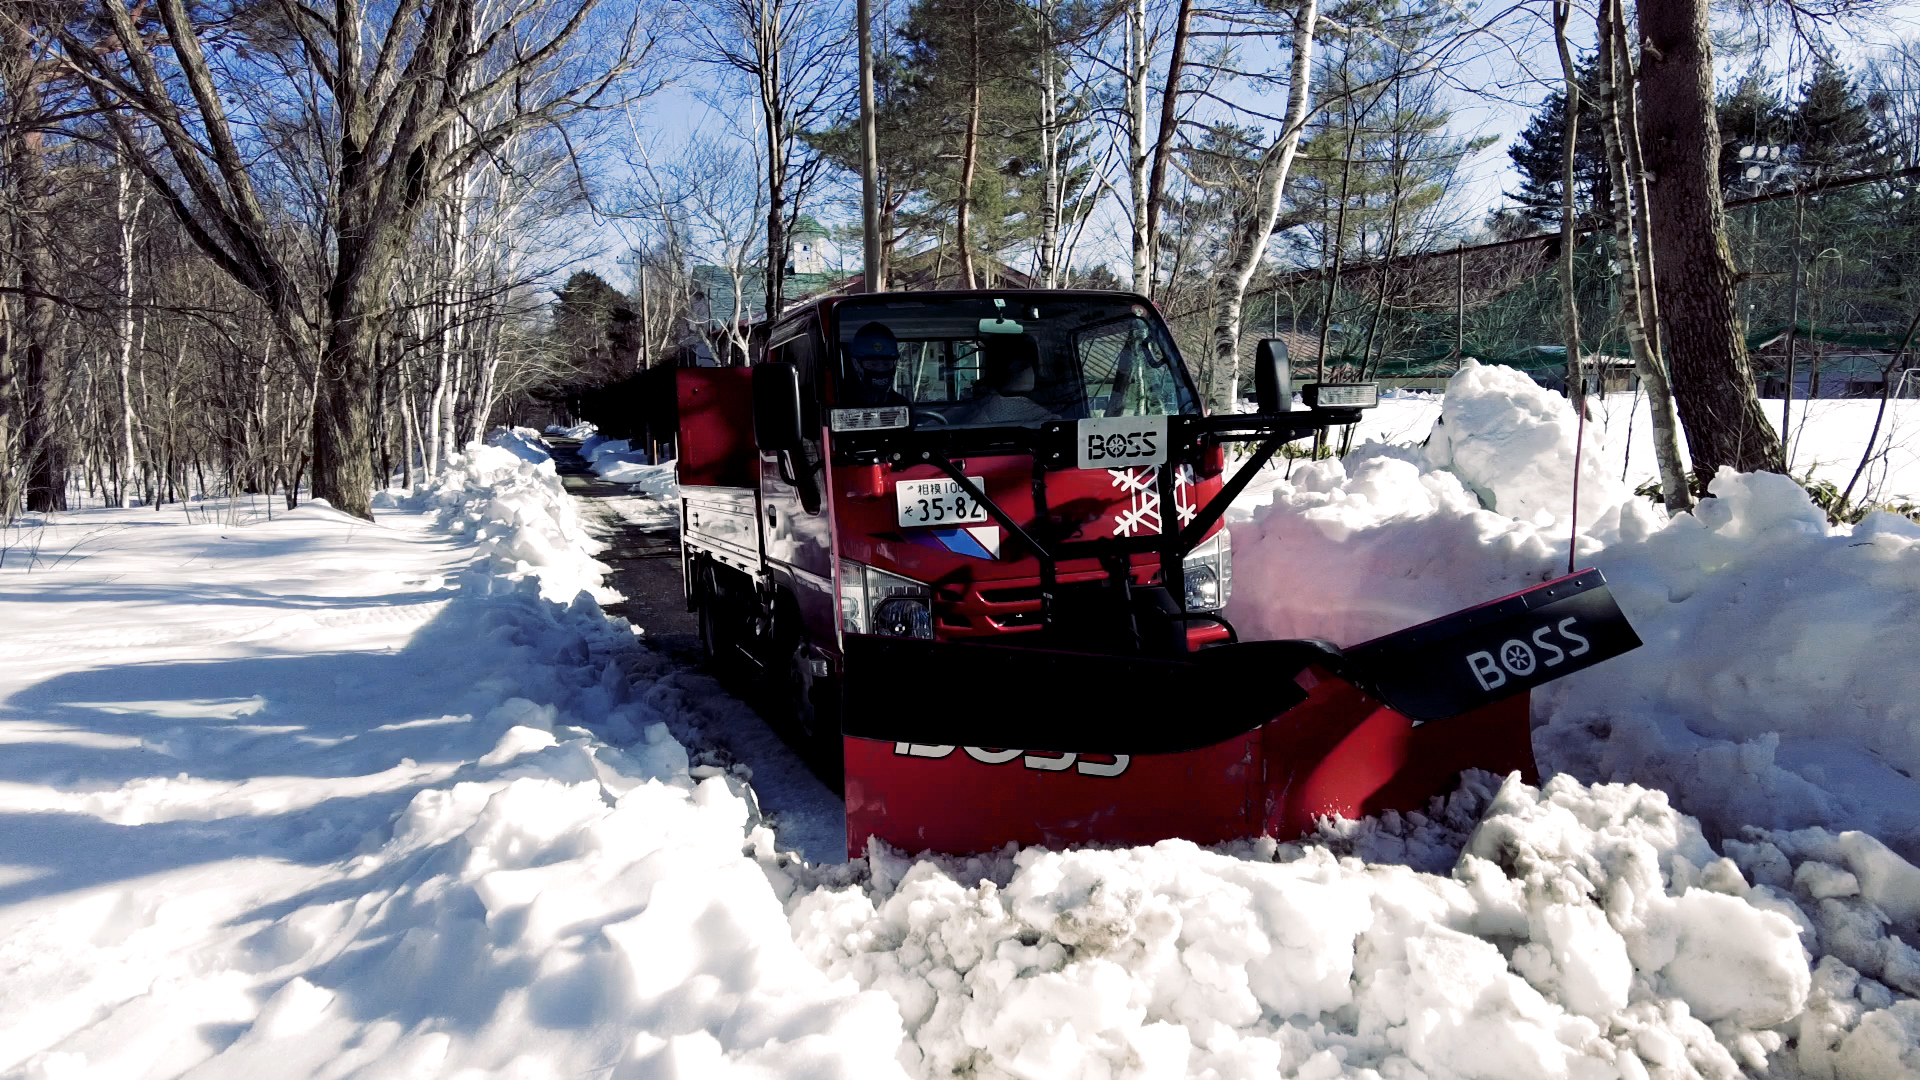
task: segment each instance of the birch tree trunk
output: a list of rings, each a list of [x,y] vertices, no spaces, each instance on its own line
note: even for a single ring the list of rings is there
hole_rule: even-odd
[[[983,67],[978,4],[969,7],[969,100],[956,217],[956,236],[959,273],[966,289],[978,287],[971,240],[972,230],[971,221],[983,101]]]
[[[1562,198],[1560,232],[1560,288],[1562,336],[1566,352],[1565,378],[1568,399],[1583,416],[1586,411],[1584,375],[1582,370],[1577,295],[1574,283],[1576,230],[1575,215],[1577,130],[1582,96],[1567,41],[1567,29],[1571,13],[1571,0],[1554,0],[1553,11],[1555,45],[1562,71],[1564,92],[1562,166]]]
[[[116,212],[121,261],[119,282],[123,307],[116,322],[118,360],[116,376],[123,476],[131,476],[136,468],[135,428],[136,421],[131,392],[131,374],[134,351],[134,250],[138,216],[144,204],[145,187],[136,188],[134,180],[124,162],[116,156]],[[115,500],[125,506],[124,486]]]
[[[1180,0],[1176,14],[1173,40],[1166,81],[1162,91],[1159,127],[1153,150],[1150,175],[1147,183],[1146,206],[1147,233],[1150,238],[1159,236],[1167,179],[1167,166],[1173,150],[1177,126],[1179,90],[1182,78],[1194,9],[1193,0]]]
[[[436,349],[437,361],[434,388],[430,399],[425,444],[424,474],[429,481],[439,474],[440,450],[442,443],[442,420],[445,398],[448,392],[449,368],[449,358],[444,348]]]
[[[1053,38],[1054,4],[1049,0],[1040,0],[1040,135],[1045,185],[1038,253],[1038,274],[1042,288],[1056,288],[1059,278],[1060,227],[1063,208],[1058,107],[1057,68]]]
[[[1283,129],[1273,145],[1262,156],[1257,173],[1254,208],[1234,238],[1225,267],[1215,282],[1214,297],[1217,304],[1214,337],[1216,369],[1229,373],[1225,388],[1227,402],[1237,398],[1239,351],[1243,303],[1247,286],[1263,258],[1283,201],[1285,187],[1307,115],[1313,37],[1318,13],[1317,0],[1304,0],[1295,16],[1288,102]]]
[[[1649,330],[1652,320],[1646,304],[1640,237],[1636,235],[1635,220],[1645,193],[1629,169],[1623,88],[1631,81],[1625,35],[1624,7],[1620,0],[1602,0],[1598,32],[1602,129],[1610,177],[1616,195],[1611,215],[1616,257],[1626,273],[1614,275],[1615,296],[1640,381],[1646,391],[1652,423],[1654,448],[1661,480],[1663,504],[1671,515],[1692,508],[1692,497],[1679,452],[1678,427],[1664,361]]]
[[[1147,83],[1150,65],[1146,29],[1146,0],[1131,0],[1128,10],[1128,48],[1127,111],[1129,119],[1129,172],[1132,215],[1133,286],[1136,292],[1151,296],[1154,282],[1153,252],[1148,220],[1148,186]]]

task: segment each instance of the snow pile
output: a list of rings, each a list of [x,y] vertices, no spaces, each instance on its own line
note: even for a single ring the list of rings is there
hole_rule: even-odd
[[[486,444],[504,449],[525,461],[536,463],[552,460],[551,448],[537,431],[523,427],[501,428],[491,431],[486,440]]]
[[[514,580],[531,575],[538,580],[542,595],[557,602],[571,602],[581,591],[602,602],[616,602],[621,596],[599,582],[611,570],[591,556],[606,546],[585,533],[575,504],[558,479],[551,458],[533,462],[501,446],[473,444],[462,454],[451,455],[438,476],[420,485],[411,496],[377,494],[375,504],[437,511],[438,526],[452,535],[476,543],[481,557],[474,570],[487,576]]]
[[[1688,900],[1683,883],[1779,913],[1798,924],[1800,942],[1820,961],[1798,1018],[1771,1028],[1796,1039],[1796,1066],[1810,1076],[1920,1076],[1920,1008],[1900,995],[1919,993],[1920,823],[1920,671],[1907,654],[1920,614],[1920,525],[1883,513],[1852,527],[1830,527],[1800,487],[1780,475],[1721,472],[1698,511],[1669,520],[1616,485],[1598,484],[1599,505],[1583,507],[1578,562],[1601,567],[1645,647],[1535,691],[1535,749],[1544,773],[1664,789],[1745,872],[1711,860],[1711,850],[1678,845],[1692,869],[1665,867],[1676,908],[1649,907],[1645,923],[1730,927],[1719,939],[1701,929],[1702,957],[1763,937],[1720,899]],[[1566,569],[1564,506],[1571,479],[1570,409],[1469,367],[1450,389],[1442,422],[1425,448],[1369,445],[1342,461],[1296,464],[1290,479],[1276,472],[1233,512],[1236,590],[1229,613],[1246,637],[1328,636],[1348,645],[1557,576]],[[1754,1006],[1715,993],[1782,992],[1784,975],[1690,974],[1661,964],[1604,903],[1639,975],[1658,965],[1669,988],[1712,1025],[1733,1057],[1751,1065],[1753,1046],[1725,1039],[1725,1025]],[[1522,948],[1511,955],[1514,970],[1544,985],[1545,959]],[[1596,992],[1575,978],[1566,993]]]
[[[1469,358],[1449,382],[1439,417],[1425,446],[1428,459],[1435,467],[1448,469],[1479,496],[1483,505],[1506,516],[1549,527],[1567,520],[1571,507],[1571,482],[1579,424],[1565,397],[1544,388],[1518,368],[1484,366]],[[1602,471],[1597,439],[1581,444],[1580,518],[1593,520],[1624,502],[1631,494],[1618,481]]]
[[[1841,993],[1866,981],[1825,960],[1818,992],[1810,974],[1799,907],[1783,889],[1749,883],[1662,794],[1631,785],[1584,786],[1563,776],[1536,790],[1510,779],[1492,799],[1448,877],[1338,858],[1321,846],[1250,844],[1235,855],[1173,841],[1134,850],[1018,851],[984,859],[904,859],[875,851],[871,888],[820,889],[789,901],[795,938],[826,972],[887,992],[899,1004],[908,1039],[901,1059],[915,1076],[1039,1077],[1128,1076],[1727,1077],[1764,1069],[1792,1034],[1818,1029],[1821,1049],[1800,1059],[1828,1062],[1837,1077],[1885,1076],[1869,1067],[1903,1051],[1896,1035],[1909,1016],[1882,989]],[[1413,814],[1396,825],[1427,826]]]
[[[544,429],[544,434],[567,438],[584,440],[593,436],[598,430],[597,426],[589,422],[583,422],[569,426],[559,424],[551,425]]]
[[[1487,509],[1456,472],[1435,466],[1421,449],[1369,443],[1344,459],[1294,463],[1290,480],[1278,469],[1257,481],[1227,514],[1233,533],[1235,587],[1226,616],[1249,638],[1321,637],[1352,645],[1559,576],[1566,571],[1568,534],[1555,523],[1520,520]],[[1656,507],[1631,498],[1583,518],[1579,552],[1583,566],[1608,543],[1643,539],[1664,524]],[[1454,446],[1473,445],[1482,440],[1455,424]],[[1537,472],[1528,474],[1526,491],[1538,492],[1546,483]]]
[[[606,440],[597,436],[582,443],[581,454],[595,474],[607,480],[631,485],[633,490],[662,499],[677,499],[679,494],[675,461],[671,459],[657,464],[649,462],[649,453],[625,440]]]
[[[1788,829],[1811,825],[1868,830],[1912,858],[1920,853],[1920,668],[1911,657],[1912,628],[1920,624],[1920,525],[1883,513],[1850,528],[1831,528],[1798,487],[1780,475],[1722,473],[1711,485],[1717,497],[1640,542],[1614,545],[1594,557],[1646,647],[1551,685],[1536,693],[1537,749],[1543,763],[1592,778],[1628,778],[1669,789],[1717,835],[1732,835],[1743,825]]]
[[[655,465],[628,463],[618,463],[600,470],[600,475],[609,480],[628,484],[631,490],[649,495],[658,499],[675,500],[679,499],[679,488],[677,482],[677,461],[670,459]]]

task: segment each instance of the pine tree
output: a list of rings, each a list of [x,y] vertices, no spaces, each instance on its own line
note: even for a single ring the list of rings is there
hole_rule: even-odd
[[[1836,179],[1868,172],[1878,168],[1885,155],[1875,140],[1871,117],[1860,100],[1846,71],[1830,58],[1817,55],[1815,68],[1791,114],[1790,125],[1804,182],[1816,187]]]
[[[897,106],[919,149],[917,176],[908,181],[923,193],[922,212],[944,220],[961,259],[963,277],[970,271],[978,281],[986,265],[974,263],[974,256],[1002,250],[1015,234],[1009,219],[1025,217],[1038,185],[1024,186],[1039,159],[1037,100],[1031,89],[1037,79],[1038,39],[1032,10],[1014,0],[916,0],[901,28],[903,45]]]
[[[1558,228],[1562,210],[1561,174],[1564,139],[1565,92],[1557,89],[1545,99],[1507,152],[1522,177],[1519,191],[1504,193],[1519,204],[1528,220],[1543,228]],[[1576,178],[1576,209],[1583,224],[1609,212],[1612,196],[1598,114],[1598,76],[1594,58],[1586,57],[1577,64],[1576,79],[1582,93],[1575,158]]]
[[[564,287],[557,291],[551,333],[557,346],[582,375],[582,381],[592,384],[612,383],[633,373],[640,349],[638,320],[627,297],[591,270],[573,272]]]

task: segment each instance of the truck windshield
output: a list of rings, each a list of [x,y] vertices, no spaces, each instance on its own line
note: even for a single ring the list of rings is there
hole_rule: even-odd
[[[1124,298],[1041,296],[1011,292],[1004,297],[916,298],[906,295],[849,301],[838,306],[838,403],[844,406],[911,405],[914,427],[1035,426],[1049,420],[1163,414],[1199,414],[1196,398],[1158,319],[1143,304]]]

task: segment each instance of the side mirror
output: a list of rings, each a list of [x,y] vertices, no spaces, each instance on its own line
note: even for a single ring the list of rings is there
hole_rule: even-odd
[[[1254,373],[1256,407],[1259,414],[1270,415],[1290,411],[1292,400],[1291,372],[1286,343],[1281,339],[1270,338],[1259,341],[1256,351]]]
[[[797,451],[802,446],[801,398],[798,371],[791,363],[769,362],[755,365],[752,371],[752,396],[754,436],[759,449],[770,452]]]

